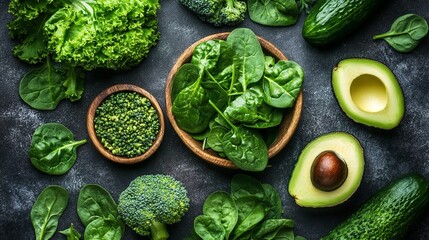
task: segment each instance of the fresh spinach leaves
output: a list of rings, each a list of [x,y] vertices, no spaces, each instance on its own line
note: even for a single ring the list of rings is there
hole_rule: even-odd
[[[121,240],[125,227],[119,216],[116,203],[105,189],[98,185],[94,184],[88,184],[82,188],[79,194],[77,208],[78,215],[83,224],[86,226],[84,234],[84,239]]]
[[[272,65],[266,63],[265,72],[262,85],[264,93],[264,101],[268,104],[274,107],[279,108],[287,108],[293,106],[294,103],[301,89],[304,77],[304,72],[301,66],[295,62],[291,61],[280,60],[276,64]]]
[[[60,233],[67,237],[67,240],[79,240],[81,238],[81,234],[75,229],[73,224],[71,224],[70,227],[64,230],[58,232]]]
[[[391,27],[391,29],[387,32],[380,34],[374,36],[373,39],[383,39],[392,47],[399,52],[410,52],[417,47],[421,39],[427,35],[428,31],[428,24],[426,20],[422,17],[418,15],[414,14],[407,14],[402,16],[395,20]]]
[[[295,236],[293,231],[294,221],[283,217],[283,208],[279,194],[275,188],[269,184],[260,182],[256,179],[247,175],[241,174],[236,174],[231,181],[231,193],[220,191],[215,192],[209,195],[206,199],[203,206],[203,214],[196,217],[194,221],[194,231],[187,239],[211,239],[215,240],[262,239],[288,239],[292,240],[297,239],[306,240],[303,237]]]
[[[215,151],[222,157],[226,157],[241,169],[249,171],[262,171],[267,166],[268,158],[268,143],[272,143],[276,136],[264,139],[261,132],[273,133],[277,131],[271,130],[282,123],[285,108],[292,107],[300,91],[304,76],[302,68],[296,63],[282,60],[277,62],[272,56],[265,56],[258,39],[254,32],[246,28],[237,28],[230,33],[226,40],[211,40],[200,44],[195,48],[190,62],[183,65],[174,76],[172,86],[173,114],[179,127],[192,135],[195,139],[203,142],[203,149],[209,148]]]
[[[76,160],[76,148],[82,144],[87,143],[85,139],[77,141],[75,140],[72,132],[63,125],[58,123],[47,123],[38,127],[33,134],[30,147],[29,154],[32,164],[39,170],[48,174],[55,175],[60,175],[66,173],[74,164]]]
[[[60,186],[52,185],[54,186],[49,186],[42,191],[39,195],[31,210],[30,216],[32,224],[35,230],[36,240],[48,240],[53,236],[56,231],[58,224],[59,219],[68,205],[69,194],[68,194],[67,190]]]
[[[84,90],[84,71],[80,69],[64,65],[62,69],[56,69],[48,58],[46,63],[39,68],[31,70],[21,79],[19,87],[19,94],[22,100],[31,107],[38,110],[54,110],[62,99],[68,99],[71,101],[75,101],[80,99]]]
[[[248,0],[248,10],[250,19],[255,22],[263,25],[270,26],[287,26],[292,25],[296,23],[300,14],[300,10],[298,7],[296,0]]]
[[[241,83],[242,89],[244,92],[250,84],[258,82],[264,74],[264,65],[265,59],[263,51],[261,46],[254,32],[249,29],[245,28],[237,28],[230,33],[226,40],[231,46],[235,51],[235,55],[233,59],[233,62],[237,70],[237,74],[239,83]]]

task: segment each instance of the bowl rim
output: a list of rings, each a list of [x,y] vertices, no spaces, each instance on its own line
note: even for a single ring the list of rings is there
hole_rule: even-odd
[[[89,137],[91,141],[97,150],[105,157],[114,162],[125,164],[132,164],[140,162],[148,158],[153,155],[160,145],[163,139],[165,131],[165,122],[163,113],[162,109],[159,104],[155,97],[147,91],[141,87],[131,84],[117,84],[107,88],[97,95],[91,103],[88,109],[87,114],[87,129]],[[156,111],[158,116],[160,127],[155,139],[153,143],[150,148],[141,155],[134,157],[130,158],[121,156],[114,155],[108,150],[107,150],[98,138],[95,132],[94,124],[95,112],[99,105],[110,95],[119,92],[136,92],[145,97],[149,100]]]
[[[208,40],[219,39],[225,40],[230,33],[231,32],[222,32],[206,36],[195,42],[182,52],[182,54],[178,57],[170,71],[166,81],[165,94],[166,112],[170,123],[177,134],[185,145],[189,149],[202,159],[214,165],[231,169],[239,169],[236,165],[226,158],[220,157],[217,153],[212,150],[203,150],[201,142],[194,139],[186,132],[179,127],[176,122],[172,110],[172,106],[171,93],[173,78],[178,69],[185,63],[190,61],[193,51],[197,45]],[[269,146],[268,153],[268,157],[271,158],[278,154],[286,145],[292,137],[296,129],[301,116],[303,100],[303,91],[301,90],[295,102],[293,107],[285,110],[290,114],[284,115],[281,125],[288,125],[287,129],[283,129],[285,137],[278,138]],[[278,60],[288,60],[286,56],[276,47],[272,43],[261,37],[257,36],[263,50],[268,52]],[[286,122],[290,122],[290,124],[285,124]]]

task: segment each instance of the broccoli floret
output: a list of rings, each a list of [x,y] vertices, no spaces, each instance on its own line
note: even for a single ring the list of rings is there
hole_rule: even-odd
[[[120,195],[118,203],[118,211],[120,216],[123,220],[132,230],[141,235],[146,236],[150,236],[154,240],[164,240],[170,237],[165,224],[172,224],[180,221],[180,218],[189,210],[189,200],[187,192],[182,183],[167,175],[158,174],[156,175],[146,175],[140,176],[133,180],[130,184]]]
[[[182,4],[188,8],[192,11],[202,20],[210,23],[215,26],[230,25],[236,25],[244,20],[247,7],[245,1],[241,0],[180,0]]]

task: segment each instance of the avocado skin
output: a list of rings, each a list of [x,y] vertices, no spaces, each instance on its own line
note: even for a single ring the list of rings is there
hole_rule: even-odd
[[[406,233],[408,228],[419,213],[426,207],[429,202],[429,183],[427,179],[419,174],[412,173],[395,180],[380,190],[364,204],[352,215],[345,221],[339,225],[326,236],[321,238],[321,240],[367,240],[371,239],[378,240],[389,240],[402,238]]]
[[[355,29],[377,9],[379,5],[386,0],[319,0],[315,5],[305,20],[302,31],[302,35],[305,40],[314,45],[319,45],[319,46],[332,44]]]

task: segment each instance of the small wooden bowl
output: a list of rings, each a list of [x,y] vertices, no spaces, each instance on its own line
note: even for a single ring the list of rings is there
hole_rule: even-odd
[[[238,168],[230,160],[221,157],[214,151],[209,149],[204,151],[202,148],[202,142],[194,139],[186,132],[179,127],[176,122],[172,110],[172,102],[171,95],[173,78],[180,67],[185,63],[190,62],[194,49],[197,45],[208,40],[219,39],[225,40],[229,34],[229,32],[225,32],[207,36],[194,43],[183,52],[179,57],[170,72],[167,79],[165,92],[167,116],[173,128],[187,147],[201,158],[210,163],[221,167],[233,169]],[[294,133],[300,119],[303,101],[302,90],[297,98],[293,107],[286,110],[282,122],[279,127],[277,138],[269,147],[268,152],[268,157],[271,158],[281,151],[289,141]],[[286,56],[278,49],[273,44],[262,38],[258,37],[260,43],[265,53],[274,57],[278,60],[282,59],[287,60]]]
[[[142,88],[134,85],[126,84],[119,84],[110,87],[101,92],[93,101],[90,106],[87,113],[87,128],[89,136],[92,142],[98,151],[104,156],[110,160],[119,163],[128,164],[132,164],[140,162],[148,158],[157,150],[161,143],[165,132],[165,122],[163,113],[161,108],[157,100],[148,92]],[[157,135],[155,140],[150,148],[146,152],[141,155],[135,157],[129,158],[121,156],[113,155],[110,151],[105,148],[96,135],[94,127],[94,119],[96,110],[103,100],[110,95],[119,92],[136,92],[147,98],[155,109],[157,113],[159,121],[160,126],[159,131]]]

